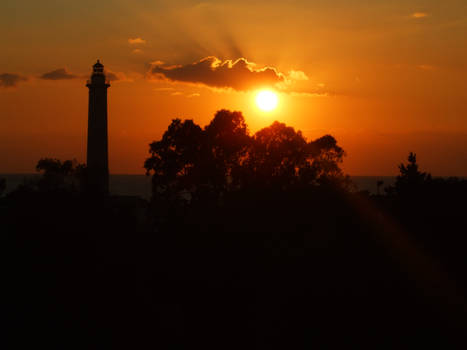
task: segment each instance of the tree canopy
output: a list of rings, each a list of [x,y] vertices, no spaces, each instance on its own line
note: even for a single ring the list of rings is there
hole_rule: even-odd
[[[417,163],[416,153],[410,152],[407,159],[407,164],[400,163],[399,168],[400,172],[396,179],[394,186],[390,186],[385,190],[390,194],[396,194],[400,196],[420,196],[422,193],[427,191],[427,186],[432,184],[432,179],[431,174],[425,172],[421,172]]]
[[[83,183],[85,175],[85,164],[80,164],[75,160],[68,160],[62,161],[58,159],[48,158],[41,158],[36,165],[36,171],[40,172],[42,175],[33,186],[40,190],[46,191],[55,190],[75,190],[83,186]]]
[[[315,186],[331,183],[338,186],[346,186],[348,179],[343,173],[340,166],[346,153],[329,134],[308,142],[301,132],[278,121],[250,136],[244,117],[240,111],[219,110],[208,125],[202,128],[191,120],[174,119],[161,139],[150,144],[150,156],[145,162],[146,172],[153,175],[153,195],[169,197],[173,199],[192,198],[207,193],[220,197],[226,192],[245,189],[253,187],[287,189],[294,187]]]

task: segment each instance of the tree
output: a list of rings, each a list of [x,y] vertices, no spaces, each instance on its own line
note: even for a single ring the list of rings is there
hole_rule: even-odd
[[[411,195],[416,194],[421,192],[424,186],[431,182],[431,176],[429,173],[421,172],[417,163],[416,154],[410,151],[408,158],[408,163],[406,164],[400,163],[399,168],[400,174],[396,177],[396,181],[394,186],[389,189],[389,193],[393,192],[400,195]]]
[[[311,170],[311,177],[305,178],[306,182],[307,183],[330,184],[347,187],[350,185],[350,181],[349,177],[344,175],[339,165],[342,163],[346,152],[338,145],[336,139],[330,135],[326,135],[308,143],[307,148],[308,148],[306,168]]]
[[[249,151],[249,156],[247,162],[247,172],[245,175],[245,182],[250,182],[254,185],[280,186],[293,185],[298,179],[299,172],[306,159],[306,149],[307,143],[300,131],[296,132],[292,127],[288,127],[284,124],[276,121],[272,125],[257,132],[253,137],[253,141]]]
[[[236,111],[220,110],[215,115],[212,121],[204,128],[205,138],[205,142],[203,151],[203,167],[207,172],[204,177],[211,180],[211,185],[214,190],[221,193],[237,186],[236,175],[244,163],[251,141],[246,123],[241,112]]]
[[[80,164],[75,160],[69,160],[61,161],[57,159],[47,158],[41,158],[36,165],[36,171],[42,173],[42,176],[35,185],[39,190],[47,191],[60,189],[65,190],[79,190],[83,185],[85,174],[85,164]]]
[[[254,136],[248,160],[249,172],[246,176],[255,179],[257,184],[279,186],[283,188],[294,186],[306,186],[323,184],[327,183],[344,184],[346,180],[339,166],[345,154],[342,148],[338,146],[336,141],[330,134],[313,141],[307,142],[300,131],[296,131],[282,123],[274,122],[271,126],[258,131]]]
[[[150,144],[150,151],[151,156],[146,160],[144,166],[148,175],[152,173],[153,196],[165,196],[166,198],[179,199],[181,193],[186,192],[192,192],[195,186],[202,181],[201,156],[201,149],[204,142],[203,130],[191,120],[186,120],[182,122],[180,119],[174,119],[160,141],[156,141]]]

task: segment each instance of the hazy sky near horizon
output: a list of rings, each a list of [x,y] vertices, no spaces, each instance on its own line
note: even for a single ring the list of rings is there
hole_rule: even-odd
[[[109,136],[110,170],[114,173],[144,173],[143,163],[148,154],[148,143],[161,137],[172,118],[192,119],[202,126],[206,125],[217,110],[224,108],[242,111],[252,133],[278,120],[301,130],[309,140],[331,133],[347,152],[343,170],[353,175],[390,175],[398,173],[397,165],[412,151],[417,153],[421,168],[437,175],[467,175],[467,0],[371,0],[214,1],[110,0],[90,1],[40,0],[1,0],[0,5],[0,172],[32,172],[38,159],[44,156],[85,161],[88,92],[85,83],[97,58],[103,62],[112,80],[109,92]],[[253,102],[257,87],[270,83],[279,93],[279,108],[267,113],[259,110]],[[213,62],[219,62],[214,74],[208,68]]]

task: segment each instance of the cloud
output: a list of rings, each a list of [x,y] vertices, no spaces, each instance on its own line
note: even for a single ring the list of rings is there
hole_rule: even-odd
[[[128,43],[131,45],[142,45],[146,44],[146,40],[143,39],[139,37],[135,38],[130,38],[128,39]]]
[[[139,49],[136,49],[132,50],[132,53],[135,54],[142,54],[143,52],[143,50]]]
[[[172,96],[184,96],[187,98],[193,98],[201,96],[201,94],[197,92],[192,93],[180,91],[177,90],[173,87],[160,87],[158,88],[154,88],[153,91],[160,93],[166,93],[171,95]]]
[[[318,83],[313,86],[306,86],[301,88],[296,86],[294,89],[290,89],[284,92],[291,94],[291,96],[302,97],[330,97],[340,95],[347,95],[342,91],[338,91],[329,89],[324,83]]]
[[[8,88],[9,87],[15,87],[21,82],[26,81],[29,79],[27,78],[17,74],[3,73],[4,74],[0,74],[0,87]]]
[[[190,93],[192,94],[185,93],[181,91],[175,91],[170,94],[172,96],[185,96],[187,98],[193,98],[201,96],[199,93]]]
[[[106,77],[109,81],[120,82],[133,82],[134,80],[126,75],[125,73],[121,72],[115,72],[107,70],[105,72]]]
[[[286,76],[284,74],[284,81],[276,84],[276,87],[280,90],[287,91],[291,92],[292,89],[296,89],[296,83],[305,82],[309,81],[309,77],[302,71],[294,70],[290,70]]]
[[[147,75],[148,78],[176,83],[182,83],[200,85],[204,85],[217,91],[222,90],[250,91],[262,88],[274,88],[283,92],[288,93],[294,96],[322,97],[335,95],[336,93],[328,89],[324,83],[310,85],[310,79],[305,72],[298,70],[290,70],[286,75],[274,67],[266,67],[258,68],[257,64],[250,62],[245,58],[241,58],[236,60],[227,60],[223,61],[214,56],[209,56],[190,64],[184,65],[168,65],[161,61],[155,61],[150,63],[151,67]],[[176,91],[171,94],[175,96],[181,94],[173,88],[160,88],[155,91]],[[198,93],[186,94],[187,98],[200,97]]]
[[[416,19],[421,18],[428,17],[429,15],[428,13],[424,12],[416,12],[411,15],[412,18],[418,18]]]
[[[57,69],[50,72],[45,73],[39,77],[41,78],[39,79],[50,80],[65,80],[79,78],[79,76],[72,74],[69,72],[64,68],[59,68],[61,69]]]
[[[236,61],[228,60],[223,61],[211,55],[196,62],[186,65],[164,66],[162,62],[153,62],[149,72],[149,76],[156,79],[165,80],[173,82],[179,82],[195,84],[199,84],[214,88],[227,89],[233,89],[239,91],[246,91],[262,87],[273,86],[279,83],[283,83],[287,81],[287,77],[276,69],[272,67],[257,68],[255,64],[244,58],[237,59]]]
[[[290,95],[296,97],[327,97],[331,96],[331,94],[327,92],[319,92],[318,90],[315,92],[291,92]]]
[[[309,79],[309,77],[302,71],[297,71],[293,70],[289,72],[288,77],[291,80],[300,81],[308,81]]]

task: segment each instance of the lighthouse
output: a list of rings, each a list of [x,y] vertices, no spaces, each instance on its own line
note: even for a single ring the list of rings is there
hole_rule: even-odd
[[[87,187],[90,193],[100,195],[105,195],[109,193],[108,147],[107,110],[107,89],[111,86],[106,79],[104,71],[104,67],[97,59],[97,63],[93,65],[93,71],[90,80],[88,80],[86,85],[89,90],[88,130],[87,143]]]

